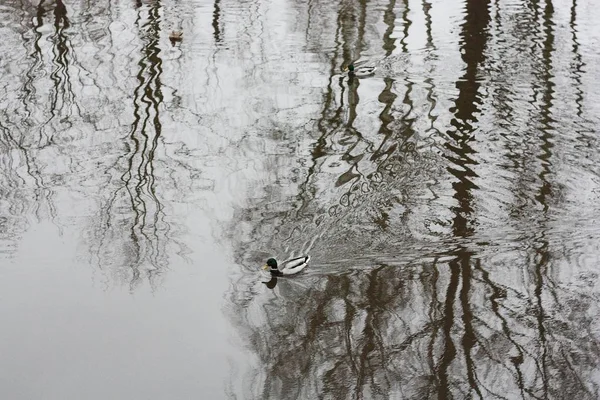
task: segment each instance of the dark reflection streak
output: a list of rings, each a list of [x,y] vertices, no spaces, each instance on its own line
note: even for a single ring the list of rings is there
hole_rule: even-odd
[[[336,61],[340,50],[343,52],[340,38],[342,34],[342,14],[340,10],[338,14],[336,34],[335,37],[336,47],[331,61],[330,72],[330,77],[321,114],[317,124],[319,131],[322,135],[318,142],[318,144],[313,151],[313,159],[319,158],[326,154],[324,149],[326,145],[325,137],[330,133],[331,124],[334,128],[339,122],[342,111],[342,107],[339,107],[332,116],[328,115],[329,110],[335,103],[335,98],[333,94],[333,86],[334,78],[336,75],[337,65]]]
[[[406,91],[403,100],[403,104],[408,105],[407,110],[402,117],[402,121],[406,124],[406,130],[405,137],[410,139],[414,134],[414,130],[412,126],[415,119],[409,117],[414,109],[414,105],[410,95],[412,94],[412,89],[414,85],[406,75],[404,80],[406,83]],[[403,36],[400,41],[402,45],[402,53],[408,53],[407,43],[409,28],[412,25],[412,21],[408,18],[410,11],[408,0],[404,0],[405,6],[402,14],[403,28]]]
[[[580,46],[577,35],[577,0],[573,0],[571,10],[570,26],[572,34],[573,50],[574,58],[575,62],[573,74],[574,74],[575,85],[574,86],[576,94],[577,114],[578,118],[582,118],[583,112],[583,92],[582,88],[583,84],[582,82],[583,68],[586,65],[583,61],[582,56],[579,50],[579,46]]]
[[[406,90],[402,102],[406,106],[406,110],[400,118],[403,124],[404,128],[403,134],[404,136],[403,144],[414,135],[413,123],[415,119],[410,117],[414,107],[413,101],[411,96],[414,85],[407,76],[404,79],[406,86]],[[412,22],[408,17],[410,10],[409,5],[407,0],[404,0],[404,9],[401,18],[403,22],[403,35],[400,41],[403,54],[408,51],[406,42],[408,38],[409,28],[412,24]],[[391,109],[392,105],[395,100],[396,96],[391,90],[393,87],[393,80],[387,78],[383,80],[386,82],[386,88],[390,86],[390,94],[386,102],[388,105],[388,109]],[[372,159],[377,159],[380,155],[377,150],[372,154]],[[381,149],[389,137],[385,137],[380,146]],[[393,117],[390,116],[388,123],[389,125],[393,121]],[[395,149],[393,145],[390,149],[391,150]],[[391,133],[389,129],[387,133]],[[381,168],[382,164],[378,166]]]
[[[413,22],[407,17],[410,11],[409,4],[409,0],[404,0],[404,8],[402,14],[402,21],[404,21],[403,28],[403,36],[400,41],[403,54],[408,52],[407,42],[409,29]]]
[[[467,370],[467,377],[470,387],[474,389],[481,400],[483,396],[479,388],[475,374],[475,364],[472,358],[472,350],[477,341],[472,323],[473,315],[470,305],[470,291],[472,278],[471,259],[471,254],[464,250],[460,250],[460,254],[456,257],[460,260],[462,275],[461,274],[462,285],[461,290],[459,295],[462,308],[462,319],[464,327],[464,334],[462,340],[462,346],[464,350],[465,362]]]
[[[444,341],[443,352],[440,362],[437,368],[437,374],[436,378],[439,383],[439,394],[438,398],[441,400],[448,399],[452,399],[449,383],[448,370],[450,365],[454,360],[456,356],[456,349],[452,337],[452,329],[454,325],[454,304],[459,283],[460,271],[459,261],[456,259],[449,263],[450,275],[448,286],[446,292],[443,313],[442,332]]]
[[[479,84],[476,80],[476,74],[477,62],[468,64],[466,75],[457,85],[460,90],[457,102],[456,117],[450,122],[457,130],[448,132],[449,136],[454,139],[456,144],[447,143],[446,147],[454,154],[447,156],[448,160],[458,166],[458,168],[448,167],[448,171],[459,180],[452,185],[455,191],[454,197],[459,202],[459,207],[452,207],[455,215],[453,225],[454,235],[461,237],[466,237],[472,235],[472,230],[469,226],[467,217],[472,211],[470,191],[476,187],[469,178],[477,176],[468,166],[475,164],[470,155],[475,152],[469,144],[472,139],[471,135],[474,129],[471,124],[474,114],[477,109],[476,101]]]
[[[539,12],[539,0],[532,0],[530,1],[525,1],[525,6],[529,8],[533,16],[531,20],[532,24],[531,25],[534,31],[534,39],[531,46],[532,54],[536,55],[538,44],[535,39],[539,39],[540,30],[538,26]]]
[[[360,8],[360,16],[358,30],[358,37],[357,41],[358,45],[358,50],[356,56],[355,54],[355,59],[357,59],[361,56],[364,44],[365,44],[364,39],[366,31],[367,23],[367,5],[369,2],[369,0],[359,0]]]
[[[426,99],[430,105],[427,115],[427,117],[430,122],[429,129],[441,134],[441,132],[435,127],[435,123],[438,117],[433,112],[437,104],[437,97],[435,94],[436,88],[432,76],[428,76],[423,80],[426,85],[427,95]],[[423,0],[422,4],[425,17],[425,22],[427,38],[427,46],[431,51],[428,56],[428,60],[437,58],[434,52],[437,50],[433,41],[432,30],[431,3]],[[436,64],[432,64],[432,68]]]
[[[439,320],[439,311],[438,290],[439,270],[437,265],[438,261],[434,260],[431,267],[432,269],[432,274],[431,281],[428,286],[424,287],[425,292],[431,291],[431,301],[428,312],[429,320],[431,324]],[[427,349],[427,358],[429,365],[429,371],[436,371],[436,363],[434,354],[435,344],[438,336],[439,328],[439,324],[434,324],[430,337]],[[435,387],[440,387],[440,384],[438,380],[438,376],[433,376]]]
[[[385,105],[379,116],[381,122],[379,131],[384,137],[379,147],[371,154],[371,160],[374,161],[388,152],[382,150],[387,142],[393,135],[393,131],[388,127],[394,122],[394,118],[391,112],[395,100],[398,96],[392,91],[394,80],[386,76],[384,79],[385,86],[378,98],[378,101]],[[391,36],[394,30],[396,16],[394,12],[395,0],[390,0],[384,16],[384,23],[388,26],[383,37],[383,48],[386,53],[386,57],[390,56],[395,48],[395,40]],[[395,146],[390,147],[393,150]]]
[[[447,148],[454,154],[446,156],[450,162],[455,164],[458,168],[448,167],[448,171],[459,180],[452,185],[455,191],[454,197],[460,205],[453,208],[455,216],[453,223],[454,236],[465,237],[472,235],[472,230],[468,225],[467,216],[472,212],[471,199],[471,190],[476,187],[469,178],[476,176],[469,166],[475,164],[470,155],[475,152],[469,144],[473,139],[475,115],[479,110],[478,105],[479,101],[478,94],[480,83],[477,78],[477,71],[479,66],[484,60],[484,50],[486,45],[487,35],[485,31],[490,18],[488,9],[489,1],[479,2],[472,0],[467,0],[467,10],[465,23],[463,24],[462,43],[463,60],[466,64],[466,72],[456,85],[460,92],[455,102],[454,115],[451,124],[455,129],[448,132],[455,144],[447,143]]]
[[[110,62],[113,62],[117,56],[114,51],[114,50],[119,48],[115,45],[115,41],[112,35],[106,33],[105,38],[108,41],[106,49],[114,49],[106,52],[109,57]],[[115,83],[119,81],[119,78],[115,74],[114,69],[108,69],[110,80]],[[108,1],[107,8],[107,15],[109,16],[114,15],[113,8],[114,4],[118,9],[118,5]],[[86,11],[89,16],[94,11],[89,11],[94,6],[88,4],[89,9]],[[110,23],[104,26],[107,33],[109,30]],[[100,86],[100,84],[96,82],[96,78],[91,79],[95,85]],[[128,98],[130,94],[128,88],[126,95]],[[90,75],[95,75],[86,70],[84,70]],[[81,63],[78,67],[83,69]],[[123,156],[118,157],[123,159]],[[122,89],[121,92],[125,92]]]
[[[548,243],[546,240],[542,240],[540,246],[536,250],[538,261],[535,266],[535,287],[534,292],[537,303],[536,305],[537,313],[536,317],[537,321],[539,336],[539,344],[542,348],[541,361],[536,360],[536,364],[542,363],[538,367],[542,375],[543,397],[541,398],[548,398],[548,369],[547,362],[548,354],[546,334],[546,330],[544,322],[546,316],[544,311],[543,300],[542,302],[544,283],[544,275],[547,269],[549,258],[548,247]]]
[[[373,380],[375,374],[371,371],[367,371],[367,363],[372,369],[377,366],[372,364],[372,360],[369,356],[375,349],[375,343],[377,335],[376,323],[379,312],[376,305],[381,303],[379,287],[378,283],[379,279],[378,276],[380,272],[386,266],[381,266],[369,272],[367,289],[365,293],[367,298],[367,306],[365,310],[367,313],[363,335],[364,340],[362,344],[362,353],[359,358],[360,367],[358,371],[356,389],[357,387],[356,398],[361,398],[360,394],[362,389],[365,384],[365,377],[370,377],[372,387],[376,387],[382,383],[380,381],[377,385]],[[385,366],[385,354],[380,340],[380,362]]]
[[[213,38],[214,36],[215,43],[219,44],[222,40],[222,35],[220,27],[220,15],[221,11],[220,6],[220,0],[214,0],[214,7],[212,24],[213,30]]]
[[[497,31],[502,32],[503,30],[502,28],[503,26],[500,9],[500,5],[499,2],[496,2],[495,5],[495,14],[494,19],[497,29]]]
[[[39,45],[39,39],[41,39],[42,35],[39,30],[43,25],[43,18],[46,12],[45,8],[43,7],[45,0],[41,0],[36,8],[36,24],[34,27],[34,31],[36,36],[36,40],[34,42],[35,53],[41,56],[41,49]]]
[[[146,68],[145,57],[142,57],[138,63],[139,69],[137,76],[139,84],[134,91],[134,119],[130,134],[130,138],[134,145],[133,151],[127,161],[127,171],[120,177],[124,184],[123,188],[128,192],[131,209],[135,212],[134,222],[130,228],[130,237],[135,249],[135,260],[132,266],[132,271],[133,275],[130,284],[133,288],[134,283],[139,279],[140,273],[138,265],[141,259],[141,248],[136,233],[136,227],[139,224],[140,214],[144,212],[138,208],[138,203],[141,199],[135,197],[130,188],[130,183],[133,178],[132,172],[134,168],[133,165],[135,156],[140,152],[140,141],[136,134],[141,120],[142,131],[146,124],[147,116],[142,122],[138,101],[139,100],[143,101],[142,89],[146,83],[144,75]],[[135,25],[139,25],[139,21],[141,17],[138,12],[138,18]]]
[[[422,3],[423,12],[425,16],[425,22],[427,41],[427,48],[436,49],[435,45],[433,41],[432,30],[432,19],[430,11],[431,11],[432,4],[426,0],[423,0]]]
[[[477,163],[470,156],[475,152],[469,143],[474,139],[476,116],[479,101],[478,94],[480,83],[477,77],[478,69],[485,59],[484,51],[487,43],[489,16],[489,1],[466,0],[466,13],[461,34],[461,47],[462,59],[466,65],[464,76],[456,83],[459,93],[455,101],[454,114],[451,125],[455,128],[447,132],[452,141],[445,144],[452,154],[445,153],[445,157],[457,167],[448,166],[448,170],[457,180],[453,185],[458,206],[453,207],[453,234],[460,239],[472,235],[470,216],[472,211],[472,190],[475,186],[470,178],[476,176],[469,166]],[[454,260],[450,262],[450,279],[448,285],[444,314],[444,350],[438,372],[438,377],[440,384],[440,398],[448,398],[452,396],[448,380],[448,369],[456,356],[456,349],[451,334],[455,322],[453,309],[459,280],[462,276],[462,288],[459,296],[462,309],[464,330],[461,342],[467,368],[467,377],[470,387],[482,398],[471,353],[472,349],[477,342],[472,325],[472,313],[470,308],[471,262],[471,254],[463,249],[459,249]]]
[[[379,160],[378,169],[382,167],[384,162],[398,147],[394,145],[387,146],[388,141],[390,141],[394,133],[390,126],[395,120],[392,114],[392,108],[397,96],[393,91],[394,79],[385,76],[384,80],[385,86],[378,98],[379,101],[385,105],[379,116],[381,124],[378,132],[384,136],[379,145],[372,154],[370,158],[373,162]],[[384,17],[384,23],[389,24],[383,37],[383,49],[386,50],[386,56],[390,55],[392,51],[396,48],[395,41],[391,36],[394,30],[395,15],[393,11],[395,4],[395,0],[389,3],[388,8]],[[409,105],[408,111],[401,118],[404,123],[407,119],[406,118],[412,110],[412,103],[409,96],[411,91],[412,84],[406,78],[407,88],[403,102]],[[407,20],[407,6],[405,1],[404,11],[402,14],[405,29],[403,31],[404,35],[409,34],[406,28],[411,22]],[[400,41],[403,44],[407,37],[403,37]],[[405,51],[405,45],[403,45],[403,51]]]
[[[159,23],[159,7],[151,7],[150,12],[150,24],[155,35],[149,42],[145,50],[148,63],[149,84],[145,88],[145,94],[141,97],[141,101],[146,104],[144,121],[140,133],[144,138],[144,144],[141,153],[142,159],[138,167],[138,181],[135,189],[136,195],[143,207],[143,213],[139,230],[148,241],[153,242],[146,232],[147,205],[143,199],[144,187],[156,206],[152,227],[155,243],[160,240],[157,230],[157,225],[162,207],[155,194],[154,181],[154,156],[161,133],[162,127],[159,117],[159,106],[162,101],[161,87],[162,61],[159,56],[160,50],[158,46],[158,40],[160,28]],[[155,114],[151,125],[154,129],[151,139],[146,132],[149,126],[148,122],[151,114]],[[154,258],[156,255],[151,253],[151,258],[156,262]],[[152,253],[156,250],[151,248]]]
[[[358,28],[358,36],[356,40],[356,46],[352,45],[353,43],[352,39],[353,25],[348,23],[348,20],[353,21],[355,17],[352,11],[343,24],[342,35],[345,39],[343,43],[343,50],[345,58],[353,61],[360,58],[361,52],[366,26],[366,18],[367,14],[366,9],[366,0],[362,0],[359,2],[360,6],[360,14]],[[358,88],[360,84],[358,80],[353,80],[353,84],[349,84],[348,89],[348,97],[349,117],[347,123],[347,127],[352,127],[357,115],[357,108],[359,101]],[[356,132],[353,128],[353,131],[362,137],[359,132]],[[355,52],[352,48],[356,48]]]
[[[39,29],[44,25],[43,19],[46,12],[45,8],[43,6],[45,0],[41,0],[36,9],[36,23],[33,30],[34,30],[35,39],[34,40],[34,52],[32,55],[38,65],[42,65],[42,53],[40,45],[40,41],[43,36]],[[40,128],[38,142],[41,143],[43,138],[43,130]],[[29,96],[25,96],[24,101],[27,110],[29,103],[27,100]],[[28,72],[28,79],[30,74],[35,67],[35,63],[30,72]],[[34,79],[32,75],[31,80],[31,86]],[[33,93],[33,86],[31,93]]]
[[[343,43],[343,52],[352,61],[360,58],[361,51],[366,27],[366,0],[360,0],[360,13],[356,43],[356,51],[352,51],[354,46],[352,40],[353,24],[348,24],[347,20],[343,23],[342,35],[345,39]],[[358,114],[357,109],[360,99],[358,93],[358,89],[360,84],[360,80],[355,80],[349,77],[348,94],[348,103],[349,115],[346,127],[351,128],[350,131],[358,136],[359,140],[363,138],[362,134],[352,127]],[[351,163],[350,171],[356,170],[357,160],[354,164],[348,153],[350,153],[351,149],[341,159]],[[353,21],[356,18],[353,11],[347,19]]]
[[[33,45],[33,50],[28,56],[34,60],[32,64],[25,74],[26,78],[23,88],[25,95],[23,98],[23,106],[26,112],[24,118],[27,119],[30,115],[29,107],[33,101],[32,97],[36,92],[35,87],[33,84],[36,78],[35,73],[42,64],[42,59],[41,48],[39,44],[42,36],[39,30],[43,24],[43,18],[46,11],[43,6],[44,0],[41,0],[36,9],[36,16],[34,20],[33,32],[34,36]]]
[[[392,37],[395,25],[394,23],[396,19],[396,14],[394,13],[394,9],[396,4],[396,0],[390,0],[387,7],[383,17],[383,21],[387,28],[384,34],[383,39],[383,48],[385,51],[385,56],[388,57],[391,55],[396,47],[395,45],[395,41]]]
[[[349,360],[350,366],[358,380],[360,373],[354,354],[353,345],[351,337],[352,337],[352,331],[353,323],[356,317],[356,308],[347,297],[347,295],[350,291],[350,279],[346,276],[339,277],[342,281],[340,287],[340,297],[344,299],[346,310],[344,318],[344,337],[346,350]],[[358,385],[355,389],[355,396],[357,396],[359,392]]]
[[[152,221],[154,240],[156,244],[156,248],[152,247],[152,253],[151,258],[155,265],[158,263],[156,251],[158,251],[158,246],[160,239],[158,232],[158,222],[162,213],[163,207],[156,195],[155,188],[154,161],[155,154],[162,131],[159,108],[163,100],[161,76],[162,74],[162,60],[160,57],[159,38],[160,34],[160,8],[158,2],[150,11],[150,20],[152,24],[155,35],[149,43],[146,49],[146,53],[149,64],[150,85],[146,88],[146,94],[145,98],[152,110],[154,115],[153,120],[153,128],[152,139],[150,143],[150,148],[147,153],[146,162],[143,173],[143,179],[139,179],[136,191],[141,194],[142,184],[147,188],[147,194],[151,197],[156,209]],[[146,137],[145,144],[147,143],[147,136],[144,129],[140,132]],[[152,240],[142,231],[151,244]]]
[[[70,24],[67,14],[67,10],[62,0],[56,0],[56,4],[54,10],[54,23],[55,33],[54,37],[55,45],[53,48],[54,57],[53,62],[56,67],[52,72],[50,77],[54,84],[53,96],[51,102],[51,116],[50,120],[56,117],[56,113],[59,101],[59,95],[62,94],[60,109],[65,108],[65,101],[72,99],[74,95],[72,91],[69,73],[69,48],[67,36],[65,35],[64,30],[69,28]],[[51,137],[48,142],[53,142]]]
[[[531,55],[536,61],[538,57],[538,49],[540,46],[539,42],[541,34],[541,31],[539,27],[539,0],[532,0],[528,2],[525,2],[526,6],[530,8],[532,15],[531,23],[533,34],[533,38],[531,41],[532,44],[530,48],[531,50]],[[536,104],[534,103],[537,102],[539,94],[539,87],[536,82],[533,82],[533,97],[532,104]]]
[[[261,6],[264,4],[266,5],[267,3],[263,3],[260,1],[256,1],[252,4],[255,6],[253,10],[250,11],[250,26],[254,26],[255,22],[258,27],[258,33],[256,38],[253,39],[258,43],[260,58],[260,62],[266,62],[266,55],[267,53],[265,47],[266,39],[264,36],[264,31],[265,33],[263,14],[261,14]]]
[[[308,44],[310,41],[310,34],[312,30],[311,28],[312,26],[312,14],[314,7],[314,0],[308,0],[306,26],[304,41]]]
[[[352,82],[352,83],[348,88],[348,108],[349,114],[347,122],[347,127],[352,128],[355,120],[357,116],[357,107],[360,100],[358,93],[358,88],[360,84],[358,79],[354,79],[353,77],[349,77],[349,83]]]
[[[546,176],[550,173],[550,159],[552,155],[552,148],[555,146],[552,144],[551,123],[555,121],[551,118],[551,110],[554,92],[554,86],[552,70],[552,54],[554,50],[554,37],[553,28],[554,24],[552,20],[554,9],[551,0],[546,0],[546,6],[544,12],[545,39],[542,52],[542,60],[544,68],[542,79],[545,85],[542,101],[541,111],[542,135],[542,144],[541,148],[542,152],[538,158],[542,161],[542,170],[539,175],[542,185],[536,198],[543,207],[545,213],[548,209],[547,197],[551,194],[551,185]]]
[[[137,165],[136,183],[134,187],[135,195],[133,195],[137,203],[141,206],[140,213],[138,214],[140,223],[139,228],[143,233],[146,223],[146,217],[147,205],[143,197],[143,189],[146,185],[147,181],[147,176],[145,172],[148,164],[150,161],[148,149],[150,137],[148,132],[149,130],[150,109],[152,105],[151,99],[152,95],[152,89],[147,82],[144,88],[144,94],[140,97],[140,101],[146,106],[143,109],[143,117],[139,134],[142,138],[135,137],[136,146],[139,151],[140,161]],[[152,68],[149,62],[147,66],[148,71]],[[134,135],[139,132],[133,129],[132,134]]]
[[[522,346],[514,339],[507,320],[502,314],[499,309],[500,305],[499,300],[507,298],[506,289],[500,287],[490,279],[488,271],[481,266],[481,260],[477,259],[475,263],[475,269],[481,272],[483,282],[492,289],[492,293],[490,299],[492,310],[497,317],[501,321],[502,331],[506,337],[518,352],[518,356],[509,357],[515,369],[516,381],[521,393],[521,398],[525,399],[525,391],[523,377],[523,373],[521,370],[521,365],[524,360],[524,352]]]
[[[548,198],[552,192],[552,186],[547,176],[550,172],[550,159],[552,155],[552,143],[551,124],[553,120],[551,116],[551,110],[554,91],[554,86],[552,70],[552,58],[554,50],[554,41],[553,20],[554,8],[551,0],[546,0],[543,16],[544,33],[545,37],[542,50],[542,61],[544,69],[541,77],[544,87],[541,109],[542,152],[538,158],[542,161],[542,170],[539,175],[542,185],[536,198],[543,207],[544,213],[549,209]],[[539,242],[540,246],[536,249],[538,261],[535,266],[535,288],[534,292],[537,302],[537,318],[539,337],[539,343],[541,350],[540,370],[542,375],[543,397],[547,398],[549,389],[548,374],[548,348],[546,336],[546,328],[544,322],[546,318],[543,303],[544,278],[547,272],[547,267],[550,257],[548,250],[548,241],[542,238]]]
[[[504,62],[495,62],[495,59],[503,59],[506,55],[506,50],[501,44],[498,52],[486,67],[491,68],[497,73],[500,78],[498,84],[496,79],[491,79],[494,86],[493,93],[493,98],[494,112],[496,113],[499,126],[508,130],[514,123],[514,108],[512,104],[510,95],[512,92],[504,80],[507,73]],[[503,27],[503,22],[501,16],[503,12],[500,9],[500,5],[495,2],[494,13],[494,30],[491,34],[496,40],[494,45],[504,42],[501,38],[507,28]],[[505,157],[509,159],[513,162],[514,167],[518,170],[520,159],[512,148],[510,143],[505,143],[504,146],[507,150]]]
[[[55,17],[55,21],[54,25],[57,32],[60,30],[69,28],[70,24],[67,16],[67,12],[66,7],[62,1],[63,0],[56,0],[56,4],[54,12]]]

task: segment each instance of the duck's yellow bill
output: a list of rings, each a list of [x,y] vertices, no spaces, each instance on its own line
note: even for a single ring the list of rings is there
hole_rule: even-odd
[[[269,268],[269,267],[266,263],[262,268],[264,270],[270,269]]]

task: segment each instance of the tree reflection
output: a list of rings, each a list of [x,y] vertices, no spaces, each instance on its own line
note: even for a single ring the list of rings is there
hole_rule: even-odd
[[[70,107],[73,100],[73,93],[69,76],[69,41],[64,31],[70,27],[70,23],[67,14],[67,8],[61,0],[56,0],[54,11],[55,45],[53,50],[54,54],[53,61],[55,68],[51,73],[50,77],[54,84],[54,93],[50,102],[50,108],[51,118],[55,117],[57,111],[62,110],[66,108],[66,117],[70,114]],[[41,1],[37,8],[42,7],[43,1]]]
[[[167,267],[166,245],[169,235],[170,226],[166,221],[163,207],[156,193],[155,161],[162,131],[159,107],[163,100],[161,79],[162,69],[162,60],[160,55],[159,36],[161,31],[160,16],[160,2],[152,2],[148,9],[148,18],[144,20],[141,11],[137,21],[143,41],[142,53],[137,74],[138,83],[133,96],[134,118],[126,144],[128,151],[120,160],[125,168],[119,180],[121,184],[116,187],[100,211],[98,231],[93,236],[98,239],[95,253],[99,263],[105,264],[109,259],[116,271],[125,266],[122,272],[123,278],[129,281],[132,288],[144,275],[152,282],[161,271]],[[119,242],[119,249],[113,248]]]
[[[485,58],[484,54],[488,39],[487,26],[490,20],[489,9],[489,1],[467,0],[465,21],[462,26],[461,41],[461,50],[462,58],[466,66],[464,74],[456,84],[459,92],[454,105],[454,117],[451,121],[452,128],[448,133],[449,139],[446,145],[447,151],[446,156],[450,164],[447,171],[456,178],[452,185],[457,205],[453,207],[454,217],[452,223],[452,234],[459,239],[472,236],[475,223],[472,219],[472,190],[476,187],[472,179],[478,175],[471,168],[476,164],[475,151],[470,143],[475,139],[478,105],[481,101],[479,97],[480,82],[477,78],[477,72]],[[455,387],[470,397],[475,394],[482,399],[482,390],[473,359],[473,352],[478,340],[473,325],[473,314],[471,308],[472,253],[461,247],[456,253],[456,258],[449,263],[450,274],[443,312],[443,352],[438,369],[439,389],[439,398],[454,398]],[[458,329],[464,360],[464,370],[460,375],[466,377],[466,383],[449,376],[450,367],[457,364],[457,328],[458,322],[455,316],[455,303],[459,304],[462,311],[462,327]],[[460,282],[460,291],[457,297]]]
[[[420,144],[414,128],[415,120],[424,117],[432,130],[440,111],[436,99],[442,97],[432,79],[425,80],[428,114],[411,118],[415,97],[415,85],[406,79],[403,89],[385,77],[380,95],[379,137],[359,136],[351,128],[358,112],[345,119],[339,111],[344,97],[330,84],[317,125],[319,133],[297,197],[285,198],[275,213],[263,198],[237,212],[236,218],[253,226],[248,236],[237,236],[238,255],[259,253],[265,241],[274,248],[309,248],[313,254],[313,265],[294,281],[279,280],[276,293],[257,288],[252,275],[237,281],[230,299],[236,307],[233,319],[260,360],[259,370],[266,374],[254,376],[250,398],[391,398],[414,399],[487,398],[561,398],[560,390],[567,386],[578,398],[591,399],[598,395],[598,386],[588,377],[596,371],[600,356],[597,336],[579,332],[579,326],[589,329],[593,312],[578,313],[577,322],[563,323],[564,315],[574,316],[570,307],[591,309],[598,299],[591,289],[574,290],[560,284],[556,269],[556,251],[543,224],[528,228],[542,235],[523,243],[523,247],[501,244],[498,250],[484,239],[483,222],[478,220],[482,208],[479,190],[481,157],[478,150],[490,140],[485,134],[484,114],[506,110],[489,110],[481,72],[497,62],[490,47],[491,2],[466,0],[460,37],[463,71],[456,83],[457,93],[452,103],[443,157]],[[550,132],[550,111],[554,77],[549,66],[536,89],[547,92],[536,111]],[[436,191],[443,191],[441,164],[452,183],[447,199],[423,201],[427,181]],[[441,201],[452,214],[441,234],[430,231],[432,215],[437,211],[440,225],[448,214],[436,208]],[[396,22],[404,27],[399,48],[408,53],[408,6]],[[423,1],[428,47],[434,50],[430,13],[435,6]],[[537,160],[547,166],[536,177],[550,185],[551,161],[546,151]],[[341,17],[334,33],[351,42]],[[551,35],[547,1],[544,43],[549,46]],[[522,187],[528,198],[535,198],[537,187]],[[389,35],[384,34],[384,49],[395,49]],[[332,55],[331,66],[343,61],[343,52]],[[432,70],[445,61],[429,56]],[[517,151],[500,156],[511,160],[522,154]],[[523,208],[511,223],[531,213]],[[552,60],[552,52],[542,52],[542,60]],[[391,22],[390,6],[381,17]],[[556,203],[549,190],[543,201]],[[404,114],[394,107],[401,98]],[[348,108],[361,103],[348,101]]]
[[[42,47],[44,43],[41,30],[48,13],[43,0],[34,8],[20,4],[23,9],[22,14],[14,13],[22,19],[12,22],[24,26],[21,38],[24,42],[26,51],[32,50],[24,56],[24,73],[16,76],[12,69],[21,55],[13,49],[6,53],[5,73],[1,75],[6,84],[6,105],[0,114],[0,158],[4,167],[0,179],[0,191],[5,193],[2,197],[0,239],[7,242],[17,243],[22,233],[28,229],[27,213],[32,213],[39,222],[48,216],[61,233],[62,229],[57,220],[57,213],[54,199],[55,195],[53,177],[46,173],[48,167],[42,156],[52,139],[44,133],[46,126],[50,124],[64,103],[73,98],[68,76],[70,57],[68,50],[69,45],[63,30],[69,27],[66,7],[60,0],[53,4],[54,33],[46,36],[53,55],[50,78],[54,84],[50,99],[50,111],[46,112],[37,106],[43,101],[45,91],[40,91],[36,83],[45,73]],[[11,254],[17,249],[15,244],[9,244],[7,253]],[[17,6],[9,2],[8,7]],[[31,28],[32,37],[27,32]],[[58,124],[65,126],[61,120]],[[40,123],[42,128],[36,129]]]
[[[174,154],[167,154],[161,143],[164,117],[160,115],[164,93],[172,89],[162,84],[161,25],[161,3],[155,2],[140,9],[138,15],[138,38],[126,36],[131,32],[123,31],[121,35],[113,36],[108,28],[111,23],[126,24],[131,13],[127,7],[112,7],[109,2],[70,4],[61,0],[43,0],[33,5],[11,2],[7,6],[23,9],[12,24],[19,27],[17,38],[24,44],[10,47],[8,70],[1,77],[13,93],[2,103],[7,107],[0,114],[0,162],[6,167],[0,175],[0,192],[10,193],[1,199],[0,238],[10,252],[29,226],[29,213],[41,221],[50,218],[61,234],[65,225],[84,224],[83,244],[106,274],[135,286],[145,277],[152,281],[166,268],[168,249],[184,254],[186,247],[172,239],[173,231],[181,231],[180,227],[166,217],[164,202],[157,193],[178,195],[181,187],[200,172],[190,164],[185,144],[172,140]],[[86,214],[71,218],[71,210],[85,207]],[[66,196],[71,200],[56,203],[56,198]],[[137,65],[132,75],[130,65]],[[128,101],[133,92],[133,105]]]
[[[595,146],[574,153],[566,139],[570,117],[560,113],[561,88],[558,68],[565,63],[558,16],[551,0],[512,3],[466,0],[458,3],[399,0],[284,3],[294,14],[293,23],[281,23],[290,39],[271,70],[273,40],[267,25],[270,3],[234,3],[216,0],[209,6],[206,36],[212,46],[200,89],[208,110],[182,111],[186,95],[197,101],[195,89],[168,87],[167,55],[182,61],[182,48],[164,50],[166,10],[162,1],[75,3],[45,0],[32,6],[20,4],[18,44],[5,56],[17,73],[2,63],[1,83],[9,94],[0,111],[0,251],[12,252],[30,223],[29,217],[60,219],[53,200],[59,195],[82,196],[86,201],[65,200],[66,207],[84,204],[85,242],[101,269],[134,287],[147,278],[152,284],[168,268],[169,252],[186,249],[173,238],[182,230],[168,214],[178,199],[207,188],[218,204],[214,181],[237,168],[248,174],[234,184],[248,184],[250,195],[236,190],[232,223],[225,229],[234,246],[234,258],[247,267],[233,279],[227,311],[259,361],[245,398],[408,398],[561,398],[565,392],[580,400],[598,398],[597,376],[600,357],[596,260],[595,228],[570,222],[574,217],[594,219],[596,196],[580,201],[585,184],[567,186],[560,174],[597,173]],[[168,119],[188,119],[193,128],[220,132],[206,138],[208,152],[218,148],[220,171],[207,178],[195,162],[214,159],[176,138],[165,142]],[[296,253],[310,251],[314,262],[299,277],[257,280],[254,268],[267,252]],[[576,32],[578,9],[574,1],[569,11],[568,60],[575,63],[569,75],[576,84],[574,110],[583,126],[585,91],[582,34]],[[369,81],[350,80],[340,74],[340,66],[380,53],[392,66]],[[281,92],[273,93],[269,85],[280,62],[288,62]],[[298,88],[302,113],[282,109],[276,99],[280,94],[286,103]],[[224,155],[214,140],[233,148],[251,141],[251,145]],[[173,20],[183,19],[178,8],[184,2],[173,2]],[[224,79],[231,70],[242,77],[233,84]],[[263,167],[264,176],[254,177],[251,162]],[[461,14],[459,26],[446,13]],[[307,81],[290,88],[291,78]],[[73,224],[67,209],[61,217]],[[221,165],[236,161],[231,170]]]

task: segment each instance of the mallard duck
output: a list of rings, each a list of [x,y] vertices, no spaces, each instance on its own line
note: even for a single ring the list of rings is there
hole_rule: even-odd
[[[287,260],[282,262],[280,267],[274,258],[269,258],[263,268],[265,270],[269,269],[271,274],[275,276],[290,275],[296,274],[305,268],[310,260],[310,256],[307,255]]]
[[[170,35],[169,33],[169,38],[171,42],[177,42],[182,41],[183,37],[183,32],[181,31],[171,31]]]
[[[348,71],[348,75],[350,76],[354,76],[359,78],[369,76],[375,73],[376,67],[372,66],[367,66],[355,67],[354,64],[350,64],[349,66],[344,69],[344,71]]]

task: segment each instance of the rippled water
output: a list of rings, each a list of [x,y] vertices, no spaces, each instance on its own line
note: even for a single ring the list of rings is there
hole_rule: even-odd
[[[600,258],[600,67],[600,10],[592,0],[531,0],[251,1],[137,0],[127,1],[7,0],[0,5],[0,165],[0,396],[7,399],[318,399],[600,399],[600,292],[598,262]],[[283,258],[310,252],[313,262],[299,277],[271,279],[258,270],[268,256]],[[341,69],[352,62],[378,67],[375,75],[364,79],[345,75]],[[183,31],[182,42],[169,41],[171,31]]]

